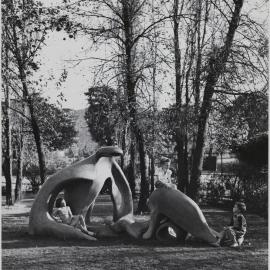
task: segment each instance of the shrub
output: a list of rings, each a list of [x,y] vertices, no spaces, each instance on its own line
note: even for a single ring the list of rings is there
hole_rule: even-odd
[[[217,205],[221,203],[225,206],[232,207],[234,201],[244,200],[246,202],[248,210],[256,213],[266,218],[268,213],[268,200],[267,177],[267,173],[263,171],[256,171],[253,167],[247,166],[242,165],[238,172],[234,174],[213,174],[209,182],[202,185],[202,194],[206,194],[206,198],[207,203]]]
[[[265,218],[269,217],[268,216],[268,188],[266,184],[256,190],[252,191],[250,194],[247,194],[246,199],[247,206],[250,211],[255,212],[264,217]]]

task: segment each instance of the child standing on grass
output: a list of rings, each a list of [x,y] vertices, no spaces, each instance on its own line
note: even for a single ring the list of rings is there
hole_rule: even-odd
[[[241,202],[236,202],[234,205],[233,210],[233,214],[230,225],[227,228],[226,226],[223,232],[222,231],[221,241],[221,245],[224,246],[229,246],[234,247],[241,246],[244,240],[244,235],[246,234],[247,226],[246,220],[243,214],[244,214],[246,210],[246,206],[245,203]]]
[[[83,232],[89,235],[93,236],[93,233],[88,231],[83,217],[82,215],[73,215],[69,206],[66,205],[66,201],[62,198],[58,198],[55,203],[56,209],[54,209],[53,213],[53,217],[57,222],[59,218],[60,219],[62,223],[78,228]]]

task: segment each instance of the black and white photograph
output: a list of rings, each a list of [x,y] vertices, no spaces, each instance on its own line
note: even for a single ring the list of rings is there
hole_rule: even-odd
[[[269,0],[1,0],[1,6],[1,220],[1,269],[6,270],[65,270],[160,270],[198,270],[268,270],[268,161],[269,43]]]

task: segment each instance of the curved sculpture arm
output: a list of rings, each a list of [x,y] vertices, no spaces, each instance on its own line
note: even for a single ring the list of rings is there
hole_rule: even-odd
[[[114,213],[113,220],[116,221],[121,218],[127,215],[132,214],[133,216],[133,207],[132,194],[127,180],[124,175],[124,174],[121,169],[117,162],[113,159],[112,170],[112,179],[113,177],[112,186],[112,198],[114,210]]]
[[[113,157],[122,153],[121,149],[114,147],[101,148],[95,155],[94,155],[70,166],[55,174],[44,183],[37,195],[30,212],[29,225],[29,233],[42,235],[45,234],[55,235],[61,238],[82,238],[94,240],[93,238],[85,234],[70,226],[56,222],[50,215],[56,198],[61,190],[63,190],[67,203],[71,208],[73,214],[81,214],[85,216],[87,212],[93,205],[95,200],[102,188],[106,179],[111,178],[113,190],[112,194],[114,207],[114,213],[115,221],[127,215],[133,216],[133,207],[131,193],[128,183],[121,169],[115,161]]]

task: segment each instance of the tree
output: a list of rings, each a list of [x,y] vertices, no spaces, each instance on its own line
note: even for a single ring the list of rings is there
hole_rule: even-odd
[[[207,119],[208,121],[209,114],[211,107],[211,100],[214,93],[215,86],[222,72],[223,72],[230,53],[230,51],[234,37],[240,18],[240,14],[243,4],[243,0],[238,0],[233,2],[235,6],[232,13],[232,17],[229,23],[229,26],[224,45],[219,48],[215,47],[210,56],[208,64],[208,73],[206,78],[206,82],[204,90],[204,95],[202,105],[200,110],[198,126],[198,131],[196,139],[196,147],[194,153],[194,157],[192,167],[191,176],[190,189],[189,193],[190,197],[196,200],[198,195],[199,181],[200,176],[202,168],[203,155],[203,151],[206,133]]]
[[[13,156],[13,167],[12,165],[13,175],[16,175],[15,196],[15,201],[20,200],[22,179],[23,176],[30,177],[30,181],[35,191],[41,183],[39,172],[39,166],[37,162],[38,158],[36,154],[36,149],[32,132],[30,119],[27,116],[27,114],[17,114],[22,105],[19,101],[13,99],[10,106],[11,112],[10,118],[11,132],[11,152]],[[36,95],[34,99],[35,114],[38,120],[42,137],[44,142],[45,152],[46,157],[50,156],[49,152],[57,150],[62,150],[67,148],[75,142],[76,135],[75,126],[72,113],[69,109],[61,109],[52,104],[49,103],[43,98],[38,95]],[[48,173],[52,173],[51,166],[48,165],[49,159],[46,164],[48,168]],[[6,116],[2,119],[5,120]],[[5,106],[1,107],[4,109]]]
[[[147,1],[100,1],[98,0],[93,2],[88,9],[80,12],[80,7],[75,11],[70,9],[71,13],[79,14],[86,17],[96,18],[96,23],[89,26],[80,24],[75,30],[77,34],[81,31],[92,36],[94,43],[98,41],[98,45],[103,41],[115,46],[116,52],[109,60],[105,58],[105,63],[113,65],[106,69],[110,71],[114,70],[114,74],[122,88],[125,99],[124,100],[128,114],[128,120],[131,132],[130,159],[133,163],[135,159],[135,139],[138,148],[140,163],[141,185],[140,201],[138,207],[138,212],[146,210],[146,201],[149,195],[149,184],[146,178],[145,147],[145,142],[144,135],[139,126],[138,102],[140,89],[138,84],[144,80],[143,71],[151,66],[151,63],[146,63],[146,51],[143,51],[146,47],[142,40],[148,37],[154,25],[163,21],[168,18],[162,17],[144,27],[141,23],[144,11],[150,9]],[[134,164],[130,164],[132,169],[131,178],[134,178]],[[104,71],[104,65],[99,69]]]
[[[32,96],[34,90],[32,87],[33,80],[30,78],[33,72],[38,69],[38,64],[35,60],[36,56],[44,41],[47,31],[50,27],[50,24],[46,17],[49,12],[43,9],[40,3],[37,3],[31,0],[23,1],[18,0],[14,1],[4,2],[2,6],[2,23],[4,26],[3,42],[9,50],[9,66],[5,66],[4,80],[15,93],[22,101],[29,110],[30,118],[38,155],[40,173],[42,184],[45,180],[45,164],[43,144],[38,123],[34,112],[34,108]]]
[[[85,117],[89,130],[95,141],[102,145],[114,145],[115,141],[116,129],[117,126],[121,120],[120,110],[121,102],[119,102],[117,98],[117,94],[115,90],[109,87],[105,86],[95,87],[89,88],[87,93],[85,93],[88,99],[89,106],[85,113]]]
[[[244,144],[240,144],[236,146],[234,150],[237,154],[240,161],[245,162],[247,165],[255,167],[260,170],[263,166],[267,166],[268,160],[268,134],[266,133],[261,133],[251,138]]]
[[[45,148],[51,151],[58,150],[62,150],[67,148],[75,142],[77,133],[75,129],[75,123],[73,117],[72,110],[68,109],[64,109],[50,103],[45,99],[41,97],[38,94],[33,97],[34,112],[37,120],[39,124],[40,131],[44,144]]]
[[[234,151],[236,146],[246,143],[251,138],[268,130],[268,115],[267,98],[265,94],[261,92],[255,92],[253,93],[244,93],[240,95],[229,104],[220,108],[216,108],[212,113],[209,120],[208,135],[211,141],[212,146],[218,153],[222,154],[226,150]]]
[[[14,111],[10,111],[12,112],[11,116],[11,120],[13,123],[12,133],[12,137],[13,153],[15,153],[15,159],[14,161],[16,162],[15,169],[16,173],[15,196],[15,202],[20,200],[21,198],[22,185],[23,175],[23,161],[24,157],[25,137],[25,119],[21,115],[17,115]],[[22,109],[21,110],[23,113],[24,109],[24,104],[21,104]],[[14,104],[14,99],[13,102]]]
[[[247,140],[255,136],[260,133],[266,132],[268,127],[268,104],[267,97],[264,93],[256,92],[253,93],[249,93],[241,95],[233,101],[232,105],[228,109],[227,113],[227,117],[229,117],[233,120],[231,124],[238,126],[238,128],[247,126]]]
[[[207,124],[213,115],[213,111],[219,106],[226,106],[234,100],[237,95],[251,90],[259,79],[263,80],[265,90],[268,82],[265,72],[267,68],[266,61],[260,61],[266,56],[265,38],[258,24],[251,20],[248,14],[240,15],[243,2],[238,0],[224,1],[162,1],[161,5],[156,4],[152,1],[107,1],[96,0],[91,2],[85,1],[71,5],[67,4],[66,14],[57,19],[58,29],[64,28],[75,36],[80,34],[89,35],[92,39],[91,46],[106,46],[106,54],[104,58],[98,57],[89,57],[98,60],[100,64],[96,66],[95,81],[94,85],[116,85],[117,95],[122,96],[121,103],[123,108],[122,120],[124,124],[122,131],[123,139],[129,131],[130,141],[130,159],[131,171],[130,178],[134,178],[135,142],[139,152],[140,159],[141,185],[141,194],[139,206],[139,212],[144,208],[149,191],[149,184],[146,178],[145,154],[149,147],[148,140],[144,126],[145,122],[140,119],[149,113],[155,105],[152,99],[156,92],[152,90],[159,78],[160,82],[169,73],[173,74],[167,81],[175,79],[175,84],[170,83],[160,86],[163,92],[173,90],[175,97],[175,105],[171,109],[175,123],[172,123],[173,135],[177,145],[176,149],[178,153],[178,187],[188,192],[192,198],[196,199],[200,182],[201,168],[205,142],[207,142]],[[159,121],[153,119],[152,126]],[[156,53],[150,52],[149,48],[154,49]],[[125,138],[122,145],[127,146]],[[188,167],[192,167],[191,173]]]
[[[2,130],[3,134],[2,139],[3,137],[2,143],[3,141],[2,148],[2,168],[5,176],[6,182],[6,203],[7,205],[11,205],[13,204],[12,193],[12,157],[11,134],[10,111],[10,90],[8,85],[2,84],[2,88],[4,93],[4,104],[2,104],[2,110],[3,114],[2,123],[3,128]],[[8,54],[8,50],[6,45],[4,49],[2,46],[2,59],[4,59],[6,67],[7,66],[9,65]]]

